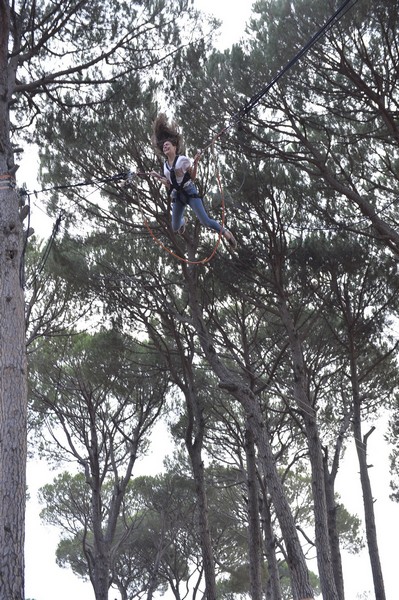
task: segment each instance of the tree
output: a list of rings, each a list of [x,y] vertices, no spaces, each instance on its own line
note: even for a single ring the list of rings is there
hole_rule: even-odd
[[[24,594],[23,560],[25,495],[26,481],[26,430],[27,376],[25,346],[24,303],[21,279],[21,266],[23,242],[23,230],[18,211],[18,199],[14,190],[15,172],[10,136],[9,109],[13,93],[13,83],[12,64],[15,59],[9,65],[8,48],[10,21],[10,8],[6,0],[0,2],[0,199],[0,393],[0,581],[3,597],[22,599]]]
[[[36,400],[35,409],[47,420],[56,449],[44,441],[42,453],[51,452],[54,459],[59,460],[60,454],[77,464],[89,490],[84,494],[78,485],[78,490],[84,500],[74,499],[74,486],[66,496],[72,496],[61,511],[60,499],[53,498],[54,506],[47,509],[62,517],[71,510],[71,503],[79,506],[78,514],[73,514],[72,524],[78,522],[81,531],[72,530],[79,534],[96,600],[106,600],[113,570],[113,557],[121,542],[117,527],[126,494],[137,456],[145,451],[146,440],[153,425],[161,413],[167,386],[164,373],[151,364],[150,354],[126,337],[111,331],[94,335],[78,334],[60,342],[50,341],[35,358],[32,395]],[[64,476],[56,487],[58,495],[73,482]]]
[[[378,249],[354,239],[349,235],[341,235],[339,240],[331,239],[327,250],[322,236],[319,245],[315,238],[309,240],[307,245],[311,252],[311,263],[319,268],[320,289],[318,293],[322,295],[325,308],[333,306],[334,320],[330,314],[325,317],[337,341],[347,356],[346,374],[351,387],[351,415],[353,435],[358,456],[360,477],[362,488],[367,540],[376,596],[385,598],[383,577],[379,554],[372,493],[367,456],[367,442],[375,427],[363,434],[364,414],[379,413],[384,406],[390,408],[392,397],[398,384],[398,374],[395,362],[398,344],[388,333],[380,335],[397,313],[397,286],[396,261],[389,256],[379,255]],[[329,290],[327,300],[325,287],[327,283]],[[339,255],[339,266],[335,259]]]
[[[395,78],[391,79],[387,72],[397,73],[397,53],[392,50],[395,44],[397,17],[393,4],[382,0],[376,4],[369,2],[347,13],[339,23],[329,31],[326,44],[317,44],[301,61],[301,76],[293,69],[284,80],[284,94],[276,90],[266,100],[264,106],[272,110],[270,119],[260,115],[257,147],[263,144],[269,148],[265,154],[295,165],[309,175],[314,189],[313,213],[322,215],[326,223],[352,226],[360,235],[371,235],[394,252],[399,251],[396,218],[387,199],[397,189],[398,181],[392,166],[392,153],[396,157],[398,134],[394,116],[397,106]],[[309,4],[305,1],[293,12],[289,4],[262,2],[258,6],[274,23],[272,34],[278,37],[281,26],[295,24],[295,37],[308,35],[315,27],[316,15],[309,12]],[[267,52],[262,30],[258,30],[254,50]],[[261,131],[270,131],[266,137]],[[284,52],[289,51],[285,42]],[[374,149],[370,155],[370,143]],[[373,42],[368,39],[371,33]]]
[[[176,456],[178,462],[169,462],[165,473],[154,477],[144,476],[131,479],[125,494],[122,512],[118,521],[117,532],[111,575],[112,584],[118,588],[123,598],[137,597],[151,599],[156,591],[171,591],[177,600],[188,595],[188,588],[192,589],[193,597],[201,592],[204,572],[202,557],[199,507],[194,490],[195,484],[181,457]],[[41,489],[41,499],[45,505],[41,517],[48,523],[63,527],[63,535],[57,549],[57,562],[62,566],[68,565],[81,577],[89,577],[90,568],[85,555],[94,542],[88,519],[90,508],[90,492],[83,475],[74,475],[63,473],[52,482]],[[240,486],[231,487],[213,486],[209,494],[211,517],[209,523],[217,565],[219,579],[234,578],[234,571],[249,570],[245,558],[245,524],[237,522],[235,513],[242,500],[240,494]],[[212,471],[212,477],[219,480],[230,476],[221,468]],[[112,493],[112,483],[108,482],[104,486],[105,497],[111,498]],[[241,576],[241,589],[248,591],[248,576]],[[223,587],[218,585],[218,594]]]
[[[12,598],[23,598],[23,567],[26,442],[26,412],[27,398],[24,309],[21,269],[24,242],[15,177],[17,168],[14,155],[20,130],[32,123],[41,109],[43,99],[61,106],[72,103],[91,104],[102,101],[101,89],[103,84],[111,82],[123,84],[123,80],[129,73],[143,71],[172,56],[182,42],[180,34],[183,30],[196,37],[196,28],[185,27],[180,29],[174,17],[184,11],[188,3],[184,0],[170,7],[164,2],[138,2],[133,8],[114,0],[107,2],[80,0],[47,4],[43,2],[11,2],[0,0],[0,196],[0,345],[0,490],[0,579],[5,596]],[[191,12],[194,23],[197,15]]]

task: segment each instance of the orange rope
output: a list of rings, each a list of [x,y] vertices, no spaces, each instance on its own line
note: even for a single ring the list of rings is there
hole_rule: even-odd
[[[180,261],[190,265],[204,264],[208,263],[215,255],[220,244],[225,220],[225,208],[224,193],[221,181],[219,170],[217,166],[217,162],[215,157],[215,171],[218,185],[221,196],[222,216],[222,227],[219,233],[217,241],[211,254],[205,258],[194,261],[181,256],[165,245],[163,243],[154,233],[148,222],[148,221],[144,214],[140,200],[139,194],[137,194],[139,208],[143,218],[143,222],[155,243],[157,243],[161,248]],[[221,133],[214,137],[214,139],[207,147],[208,149],[212,144],[213,154],[215,156],[214,148],[213,144],[215,140]],[[140,173],[140,175],[144,175],[146,173]]]
[[[10,190],[15,189],[16,182],[15,179],[14,175],[9,173],[3,173],[1,174],[0,175],[0,179],[2,184],[0,188],[0,191],[6,191]]]

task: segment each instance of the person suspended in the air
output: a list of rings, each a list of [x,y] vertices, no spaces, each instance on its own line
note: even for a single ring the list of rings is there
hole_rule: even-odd
[[[207,213],[194,181],[196,177],[198,164],[201,157],[201,151],[197,152],[192,162],[187,156],[178,153],[182,150],[182,137],[175,122],[169,122],[165,114],[161,112],[153,123],[153,132],[152,141],[156,151],[166,156],[163,175],[155,171],[148,173],[153,177],[157,178],[167,187],[172,199],[172,228],[175,233],[184,233],[186,221],[184,214],[187,204],[193,210],[202,225],[222,234],[232,248],[237,248],[237,243],[232,233],[215,220],[209,217]]]

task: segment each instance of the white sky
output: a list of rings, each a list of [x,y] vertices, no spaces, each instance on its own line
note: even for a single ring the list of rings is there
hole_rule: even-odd
[[[222,21],[222,25],[220,31],[220,36],[214,45],[219,49],[223,49],[230,46],[241,38],[244,34],[245,24],[251,14],[252,0],[195,0],[195,7],[202,11],[213,15]]]
[[[52,481],[55,475],[44,463],[30,462],[28,466],[28,490],[30,498],[27,509],[26,546],[26,599],[43,600],[94,600],[94,595],[90,583],[83,583],[68,570],[59,568],[55,563],[55,550],[59,540],[59,532],[55,528],[44,526],[39,519],[40,508],[36,498],[37,490],[43,485]],[[399,505],[389,501],[388,472],[388,451],[383,439],[384,428],[380,425],[369,439],[369,457],[374,466],[370,471],[372,486],[376,501],[375,507],[382,565],[388,600],[397,598],[397,557],[392,544],[399,536]],[[196,7],[223,20],[221,35],[217,44],[218,48],[228,47],[243,36],[246,22],[250,14],[252,0],[195,0]],[[347,600],[374,598],[374,594],[365,595],[366,590],[372,590],[372,582],[367,552],[366,549],[360,557],[344,556],[344,574]],[[348,453],[345,465],[341,468],[338,478],[341,496],[348,509],[362,517],[362,508],[359,504],[360,492],[360,484],[357,475],[356,459],[353,447]],[[154,472],[162,466],[161,458],[155,449],[152,458]],[[110,593],[109,600],[117,600],[118,595]],[[44,214],[36,215],[36,219],[46,219]],[[23,181],[24,169],[22,163],[20,174]],[[151,467],[146,466],[146,474],[150,471]]]

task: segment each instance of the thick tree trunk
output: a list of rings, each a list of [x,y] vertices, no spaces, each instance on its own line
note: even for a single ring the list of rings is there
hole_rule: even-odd
[[[109,564],[109,552],[104,541],[99,545],[97,540],[96,543],[94,561],[94,571],[93,584],[96,600],[108,600],[109,580],[110,567]]]
[[[20,271],[22,247],[22,227],[18,215],[18,199],[14,190],[0,190],[0,600],[19,600],[24,598],[24,547],[26,484],[26,451],[27,385],[23,292],[20,283]],[[0,189],[5,183],[0,179]]]
[[[12,95],[13,75],[7,62],[9,14],[9,4],[4,0],[0,0],[0,600],[22,600],[24,596],[24,544],[26,488],[26,428],[27,406],[27,381],[24,302],[24,296],[20,279],[23,244],[23,230],[19,215],[18,196],[14,189],[15,183],[13,176],[13,154],[11,148],[9,133],[9,103]]]

